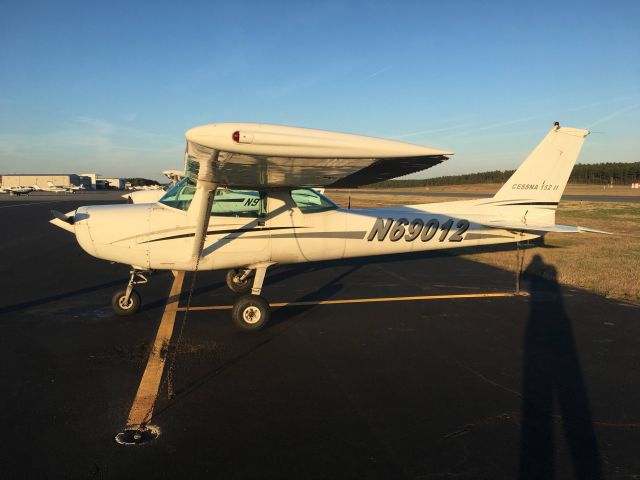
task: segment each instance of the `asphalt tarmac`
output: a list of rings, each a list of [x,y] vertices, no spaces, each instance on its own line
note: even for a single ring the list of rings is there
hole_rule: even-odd
[[[448,255],[407,255],[278,267],[268,273],[263,293],[271,302],[307,301],[311,304],[274,309],[271,325],[261,332],[246,334],[235,329],[226,310],[179,311],[152,422],[160,430],[160,437],[143,445],[119,446],[113,439],[125,426],[161,321],[173,276],[158,272],[140,289],[145,307],[135,316],[120,319],[110,311],[111,294],[126,283],[128,268],[95,259],[82,252],[72,235],[47,223],[51,207],[66,213],[90,199],[89,194],[21,202],[0,200],[1,289],[0,302],[0,423],[3,428],[0,468],[2,478],[474,478],[638,478],[640,434],[640,306],[610,300],[553,282],[553,265],[548,265],[550,281],[524,275],[525,296],[374,302],[316,305],[314,301],[511,292],[514,288],[513,274]],[[235,297],[224,285],[224,272],[200,272],[196,279],[191,305],[195,307],[230,305]],[[186,275],[180,306],[186,305],[193,275]],[[110,203],[119,196],[91,197],[91,203]]]

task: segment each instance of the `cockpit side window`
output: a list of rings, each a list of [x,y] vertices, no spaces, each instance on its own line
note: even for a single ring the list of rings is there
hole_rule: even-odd
[[[224,189],[216,189],[216,193],[210,215],[217,216],[258,218],[262,218],[266,216],[266,196],[264,192],[253,190],[246,190]]]
[[[338,206],[315,190],[310,188],[304,188],[300,189],[291,190],[291,197],[296,205],[302,213],[314,213],[337,209],[339,208]]]

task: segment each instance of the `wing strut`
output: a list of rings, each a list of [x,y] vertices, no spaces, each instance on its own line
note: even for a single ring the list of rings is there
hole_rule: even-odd
[[[196,192],[192,201],[196,209],[195,233],[192,250],[192,258],[197,264],[202,254],[210,219],[212,203],[217,185],[213,179],[213,162],[217,161],[218,151],[215,151],[208,161],[201,161],[200,164],[196,188]]]

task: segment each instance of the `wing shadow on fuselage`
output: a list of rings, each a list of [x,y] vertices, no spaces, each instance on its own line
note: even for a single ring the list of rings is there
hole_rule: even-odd
[[[523,350],[523,373],[521,442],[519,476],[521,480],[554,478],[554,423],[561,418],[574,469],[575,478],[602,479],[600,459],[586,387],[577,352],[570,319],[564,309],[562,293],[558,283],[556,269],[551,265],[545,263],[540,255],[535,255],[522,276],[529,285],[530,297],[530,311],[525,330]],[[554,415],[554,401],[560,407],[560,417]]]
[[[203,257],[209,255],[240,237],[247,232],[242,230],[251,230],[263,225],[267,218],[272,219],[290,210],[290,206],[284,205],[283,206],[269,213],[267,217],[251,218],[245,224],[237,226],[238,232],[229,233],[218,239],[211,245],[203,249],[202,254]],[[215,227],[215,223],[210,225],[210,228]]]
[[[212,244],[204,249],[202,255],[206,256],[211,254],[245,234],[247,230],[251,230],[263,225],[266,219],[271,220],[291,210],[291,205],[284,205],[268,213],[267,217],[261,218],[249,218],[245,224],[237,226],[237,232],[227,233]],[[411,205],[398,205],[396,206],[381,207],[372,209],[347,209],[341,208],[340,210],[350,214],[373,218],[383,217],[392,214],[396,217],[403,215],[410,217],[420,216],[422,217],[431,215],[438,216],[447,215],[442,213],[433,213],[427,210],[423,210]],[[215,227],[215,223],[212,223],[209,228]],[[292,222],[291,227],[296,227]],[[270,230],[267,226],[266,230]],[[465,247],[460,247],[455,250]]]

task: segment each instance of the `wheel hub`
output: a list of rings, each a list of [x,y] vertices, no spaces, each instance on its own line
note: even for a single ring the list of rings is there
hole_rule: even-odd
[[[130,296],[128,300],[129,301],[125,301],[125,296],[123,296],[119,298],[118,303],[121,308],[126,310],[131,308],[133,304],[133,300]]]
[[[242,315],[245,322],[249,324],[254,324],[260,321],[261,315],[260,309],[254,306],[250,306],[245,308]]]

